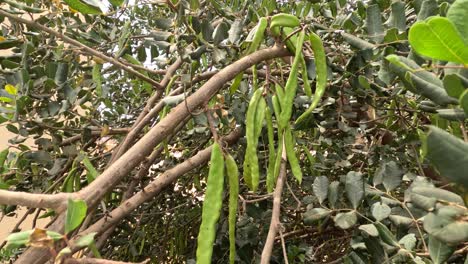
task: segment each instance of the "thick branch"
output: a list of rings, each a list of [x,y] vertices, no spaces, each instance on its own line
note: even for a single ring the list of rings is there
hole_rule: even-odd
[[[265,245],[262,252],[261,259],[261,264],[269,264],[275,240],[275,237],[280,227],[280,217],[281,197],[285,180],[286,180],[286,148],[284,145],[284,140],[283,138],[282,160],[281,158],[280,172],[278,177],[277,182],[273,196],[273,208],[271,221],[267,238]]]
[[[36,22],[31,20],[24,19],[20,17],[11,14],[1,9],[0,10],[0,15],[7,17],[17,22],[21,23],[48,33],[68,43],[81,49],[91,55],[95,56],[124,70],[149,83],[153,85],[157,89],[162,89],[162,87],[159,83],[143,74],[126,65],[119,61],[85,45],[73,39],[68,37],[61,33],[51,29]]]
[[[8,191],[4,190],[0,190],[0,204],[7,205],[19,205],[34,208],[50,208],[56,210],[65,206],[69,197],[72,197],[72,194],[67,193],[49,194],[35,194],[23,192]]]

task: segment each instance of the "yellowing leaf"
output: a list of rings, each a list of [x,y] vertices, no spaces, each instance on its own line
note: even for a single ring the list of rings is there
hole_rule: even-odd
[[[92,57],[94,58],[92,58],[94,62],[98,63],[99,64],[104,64],[105,62],[103,59],[95,56]]]
[[[17,93],[17,88],[14,86],[10,84],[6,84],[5,86],[5,90],[10,94],[12,95],[16,95]]]
[[[0,42],[3,41],[7,40],[6,39],[5,37],[1,36],[0,37]]]
[[[104,125],[102,128],[100,136],[103,137],[109,134],[110,130],[109,126],[108,125]]]

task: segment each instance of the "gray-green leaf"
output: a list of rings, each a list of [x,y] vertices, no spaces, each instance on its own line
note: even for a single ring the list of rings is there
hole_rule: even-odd
[[[437,169],[442,176],[446,177],[452,181],[456,182],[468,187],[468,177],[466,173],[468,170],[468,144],[445,131],[431,125],[428,135],[423,138],[423,149],[427,152],[426,156]]]
[[[351,212],[344,213],[340,213],[335,216],[334,220],[337,226],[343,229],[347,229],[353,226],[357,223],[357,215],[355,211],[351,211]]]
[[[362,174],[358,172],[352,171],[346,175],[346,177],[345,188],[348,200],[350,201],[354,209],[356,209],[359,205],[364,196],[364,184],[362,176]]]
[[[319,176],[321,177],[316,177],[313,184],[313,191],[316,196],[318,199],[320,204],[322,204],[325,199],[327,198],[328,192],[329,181],[327,177],[323,176]]]
[[[381,203],[374,203],[371,208],[372,214],[377,221],[380,221],[386,218],[390,215],[391,211],[391,209],[388,205]]]

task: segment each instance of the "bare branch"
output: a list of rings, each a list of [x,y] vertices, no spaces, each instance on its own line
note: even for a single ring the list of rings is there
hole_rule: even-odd
[[[261,264],[269,264],[275,240],[276,235],[280,226],[280,215],[281,197],[285,180],[286,180],[286,159],[287,161],[286,152],[286,148],[284,145],[284,138],[283,141],[283,146],[281,162],[280,166],[280,170],[275,189],[273,196],[273,208],[270,226],[266,242],[265,240],[265,245],[262,252],[261,259]]]
[[[19,205],[34,208],[49,208],[57,210],[66,208],[66,204],[69,198],[73,198],[73,194],[68,193],[48,194],[35,194],[23,192],[19,192],[3,190],[0,190],[0,204],[7,205]]]

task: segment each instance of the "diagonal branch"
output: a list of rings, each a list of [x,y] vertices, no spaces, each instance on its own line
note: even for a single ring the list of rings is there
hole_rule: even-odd
[[[108,56],[96,50],[85,45],[80,42],[68,37],[61,33],[51,29],[36,22],[31,20],[24,19],[9,13],[1,9],[0,10],[0,15],[7,17],[12,20],[21,23],[48,33],[62,40],[67,43],[79,48],[91,55],[95,56],[103,60],[116,66],[125,71],[134,75],[140,79],[145,81],[149,83],[159,90],[163,87],[156,81],[150,78],[130,67],[124,64],[118,60]]]

